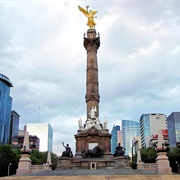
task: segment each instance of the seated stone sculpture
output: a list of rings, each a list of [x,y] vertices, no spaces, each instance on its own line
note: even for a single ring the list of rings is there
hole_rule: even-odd
[[[123,156],[125,152],[125,148],[121,146],[120,142],[116,148],[116,150],[114,154],[112,155],[115,157],[119,156]]]
[[[62,144],[65,148],[66,150],[62,152],[62,156],[60,157],[73,157],[73,156],[70,146],[69,148],[69,144],[68,143],[65,147],[64,142],[62,142]]]
[[[97,146],[95,147],[91,150],[87,150],[82,152],[82,157],[85,158],[101,157],[103,157],[104,151],[100,148]]]

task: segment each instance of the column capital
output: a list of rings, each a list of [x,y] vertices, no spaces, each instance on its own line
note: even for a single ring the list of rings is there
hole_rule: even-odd
[[[92,38],[88,38],[84,37],[84,46],[87,51],[89,48],[93,48],[94,50],[94,47],[96,51],[100,46],[100,37]]]

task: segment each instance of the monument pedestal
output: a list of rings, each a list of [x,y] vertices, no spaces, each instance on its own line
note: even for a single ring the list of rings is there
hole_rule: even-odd
[[[130,161],[128,157],[126,156],[117,156],[119,157],[114,157],[115,163],[115,167],[118,168],[125,167],[129,167],[130,165]]]
[[[110,144],[111,134],[107,131],[109,130],[105,129],[100,130],[93,127],[92,128],[84,130],[78,131],[79,132],[75,135],[76,143],[76,156],[82,155],[81,154],[82,152],[89,149],[90,144],[97,144],[104,152],[104,156],[111,156],[113,159],[113,157],[110,151]]]
[[[114,160],[110,160],[103,158],[86,158],[84,159],[73,159],[72,164],[72,169],[95,169],[92,166],[93,163],[95,168],[96,169],[101,169],[110,168],[114,168],[115,166],[115,162]]]
[[[160,152],[162,151],[158,152],[156,161],[157,165],[157,174],[172,174],[172,171],[170,166],[169,163],[168,157],[166,156],[167,152]]]
[[[144,169],[144,163],[140,162],[141,163],[137,163],[137,169]]]
[[[100,130],[93,127],[89,128],[91,129],[78,130],[77,134],[75,135],[76,143],[76,152],[74,158],[73,156],[72,164],[72,168],[74,169],[78,168],[83,169],[83,168],[88,169],[92,169],[91,164],[94,163],[96,167],[96,169],[103,168],[114,168],[115,166],[115,161],[110,151],[110,145],[111,133],[110,135],[107,129],[102,129]],[[82,156],[82,152],[83,152],[90,149],[92,144],[96,145],[104,151],[103,156],[104,157],[92,158],[83,158]]]
[[[72,169],[72,164],[73,158],[64,157],[60,157],[60,158],[57,163],[57,167],[56,170],[65,169]]]
[[[156,149],[157,153],[158,151],[156,160],[157,168],[156,170],[157,174],[172,174],[172,173],[169,161],[167,155],[167,147],[164,146],[164,141],[162,133],[162,131],[160,128],[158,131],[158,147]]]
[[[26,175],[31,174],[31,164],[30,155],[28,154],[21,154],[21,157],[19,161],[18,168],[16,174],[17,175]]]
[[[26,130],[23,144],[23,148],[21,150],[21,157],[19,161],[18,168],[16,172],[16,175],[26,175],[31,174],[31,161],[30,156],[29,141],[29,131],[28,133]]]

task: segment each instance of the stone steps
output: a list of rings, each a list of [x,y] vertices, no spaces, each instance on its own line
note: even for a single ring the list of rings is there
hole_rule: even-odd
[[[100,180],[120,180],[118,179],[125,180],[160,180],[178,180],[180,179],[180,175],[85,175],[79,176],[79,175],[77,176],[17,176],[1,177],[0,180],[53,180],[85,180],[83,179],[89,180],[93,179]]]

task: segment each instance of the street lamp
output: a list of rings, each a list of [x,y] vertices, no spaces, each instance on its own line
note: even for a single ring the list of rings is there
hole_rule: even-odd
[[[177,173],[179,173],[179,163],[177,161],[175,162],[177,165],[177,171],[178,169]]]
[[[10,166],[13,164],[9,163],[8,168],[8,177],[10,172]]]

